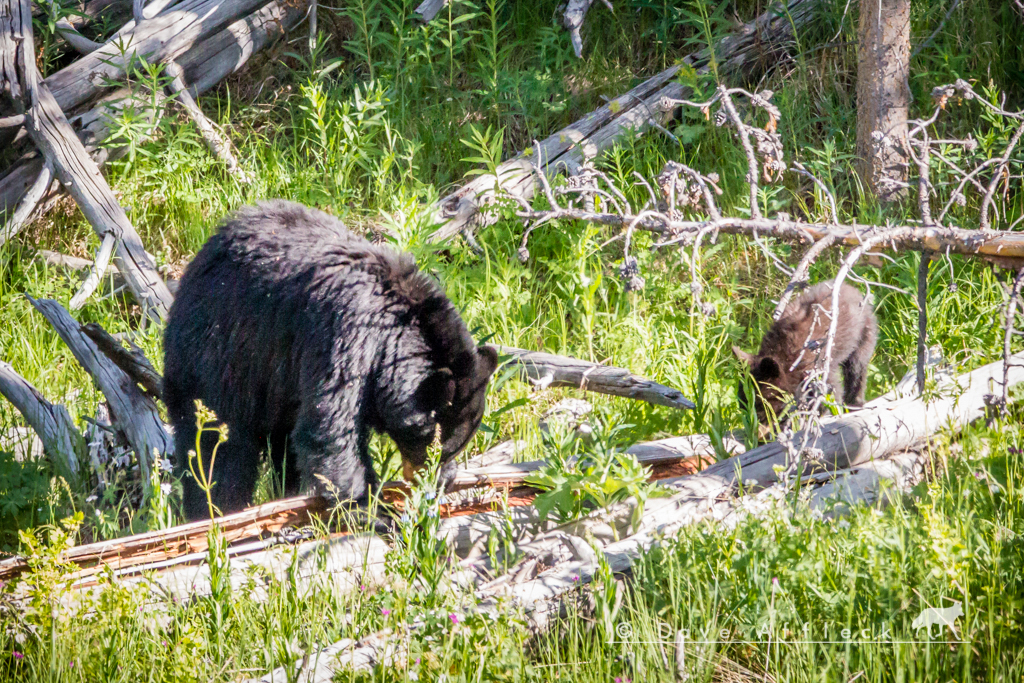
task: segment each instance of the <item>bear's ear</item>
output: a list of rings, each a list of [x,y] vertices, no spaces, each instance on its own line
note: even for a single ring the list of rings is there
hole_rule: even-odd
[[[781,369],[777,361],[769,356],[762,357],[756,368],[757,379],[764,381],[776,379],[781,376]]]
[[[734,345],[732,348],[733,352],[739,360],[743,361],[749,365],[753,366],[755,360],[753,355],[746,352]]]
[[[455,398],[456,384],[452,371],[447,368],[440,368],[431,373],[421,384],[417,392],[419,399],[434,407],[449,407]]]
[[[497,348],[491,345],[480,345],[477,350],[479,366],[478,378],[488,378],[493,374],[497,367],[498,363],[498,353]]]

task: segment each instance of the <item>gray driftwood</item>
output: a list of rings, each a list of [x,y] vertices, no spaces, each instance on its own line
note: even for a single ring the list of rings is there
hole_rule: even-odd
[[[42,441],[45,454],[72,476],[78,475],[80,458],[85,455],[85,443],[81,433],[75,426],[66,408],[62,405],[49,403],[35,387],[14,370],[9,363],[0,360],[0,393],[16,407]]]
[[[135,380],[127,375],[102,353],[93,341],[83,333],[79,325],[59,303],[53,300],[38,300],[28,297],[32,304],[51,324],[82,366],[92,377],[107,400],[114,426],[123,433],[137,456],[143,480],[148,486],[154,458],[170,458],[173,453],[173,440],[161,419],[155,403],[137,385]]]
[[[126,277],[134,295],[149,315],[159,319],[165,316],[172,298],[143,247],[140,238],[95,164],[89,156],[47,87],[41,82],[36,68],[29,0],[2,0],[0,16],[5,15],[5,23],[0,24],[0,51],[4,56],[2,69],[16,107],[27,116],[26,127],[31,138],[46,159],[53,165],[56,176],[69,191],[96,232],[102,237],[112,232],[117,240],[117,256],[119,268]]]
[[[175,60],[184,69],[184,79],[194,97],[209,90],[227,76],[243,67],[252,55],[262,50],[280,38],[305,15],[305,3],[276,0],[192,45],[185,54]],[[122,153],[116,148],[98,146],[107,136],[109,129],[109,115],[128,105],[151,116],[157,115],[150,111],[151,103],[126,88],[118,88],[87,105],[84,109],[68,116],[84,145],[99,166]],[[40,157],[30,157],[19,162],[0,179],[0,211],[17,206],[44,164]],[[54,200],[52,195],[44,200],[47,205]]]
[[[577,173],[581,166],[615,144],[626,140],[652,127],[659,127],[674,116],[675,108],[671,101],[692,96],[690,89],[674,80],[682,66],[676,65],[664,71],[539,143],[539,151],[532,148],[497,166],[497,175],[483,174],[440,200],[432,216],[440,226],[430,238],[434,241],[445,241],[465,231],[488,225],[496,219],[480,210],[496,200],[495,187],[528,200],[536,193],[536,182],[532,173],[532,164],[537,161],[548,176]],[[712,58],[716,59],[719,74],[723,75],[750,70],[779,52],[793,38],[793,31],[806,27],[815,17],[819,0],[789,0],[785,10],[774,4],[761,15],[719,41],[712,50],[706,49],[688,55],[681,60],[684,67],[706,71]]]
[[[522,366],[525,375],[533,383],[542,387],[553,386],[563,386],[640,400],[659,405],[680,409],[691,409],[696,406],[679,391],[633,374],[625,369],[607,366],[562,356],[502,346],[498,348],[501,354],[511,355],[516,363]]]

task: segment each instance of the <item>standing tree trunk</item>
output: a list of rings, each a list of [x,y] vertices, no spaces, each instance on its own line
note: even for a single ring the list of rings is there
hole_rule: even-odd
[[[910,49],[910,0],[861,0],[858,38],[857,131],[857,150],[861,163],[861,172],[866,184],[882,202],[890,202],[904,195],[907,176],[907,123],[910,95],[908,88]]]

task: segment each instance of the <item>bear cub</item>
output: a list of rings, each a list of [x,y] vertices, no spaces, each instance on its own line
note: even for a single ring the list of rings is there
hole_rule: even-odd
[[[796,395],[808,374],[813,368],[819,353],[823,353],[829,326],[833,283],[825,282],[813,286],[788,305],[783,314],[766,333],[756,355],[749,354],[734,346],[733,351],[739,359],[748,363],[758,389],[755,406],[762,423],[766,416],[765,402],[781,420],[788,395]],[[863,405],[867,368],[875,348],[877,337],[877,324],[872,307],[855,287],[843,284],[840,293],[837,329],[827,383],[834,396],[848,406]],[[746,407],[747,400],[741,383],[739,390],[740,405]]]
[[[206,496],[190,473],[188,451],[196,449],[196,399],[201,399],[228,428],[228,439],[217,450],[213,472],[212,502],[225,514],[249,505],[257,480],[260,456],[267,450],[287,496],[306,490],[333,499],[365,505],[377,482],[368,448],[371,430],[389,435],[400,451],[406,476],[425,464],[428,449],[440,427],[442,487],[454,476],[454,457],[471,440],[482,419],[487,384],[498,363],[495,347],[477,345],[452,304],[435,281],[418,270],[412,258],[352,234],[336,218],[298,204],[276,200],[241,209],[223,223],[185,270],[165,331],[165,400],[176,437],[176,474],[183,480],[185,514],[192,520],[206,515]],[[203,437],[203,463],[209,468],[211,446]]]

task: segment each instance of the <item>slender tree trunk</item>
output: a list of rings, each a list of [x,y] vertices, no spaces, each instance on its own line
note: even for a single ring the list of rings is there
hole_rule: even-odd
[[[908,85],[910,50],[910,0],[860,0],[857,102],[858,119],[857,132],[857,151],[862,164],[861,172],[866,184],[882,202],[890,202],[905,195],[905,184],[908,174],[906,144],[908,111],[910,96]]]

